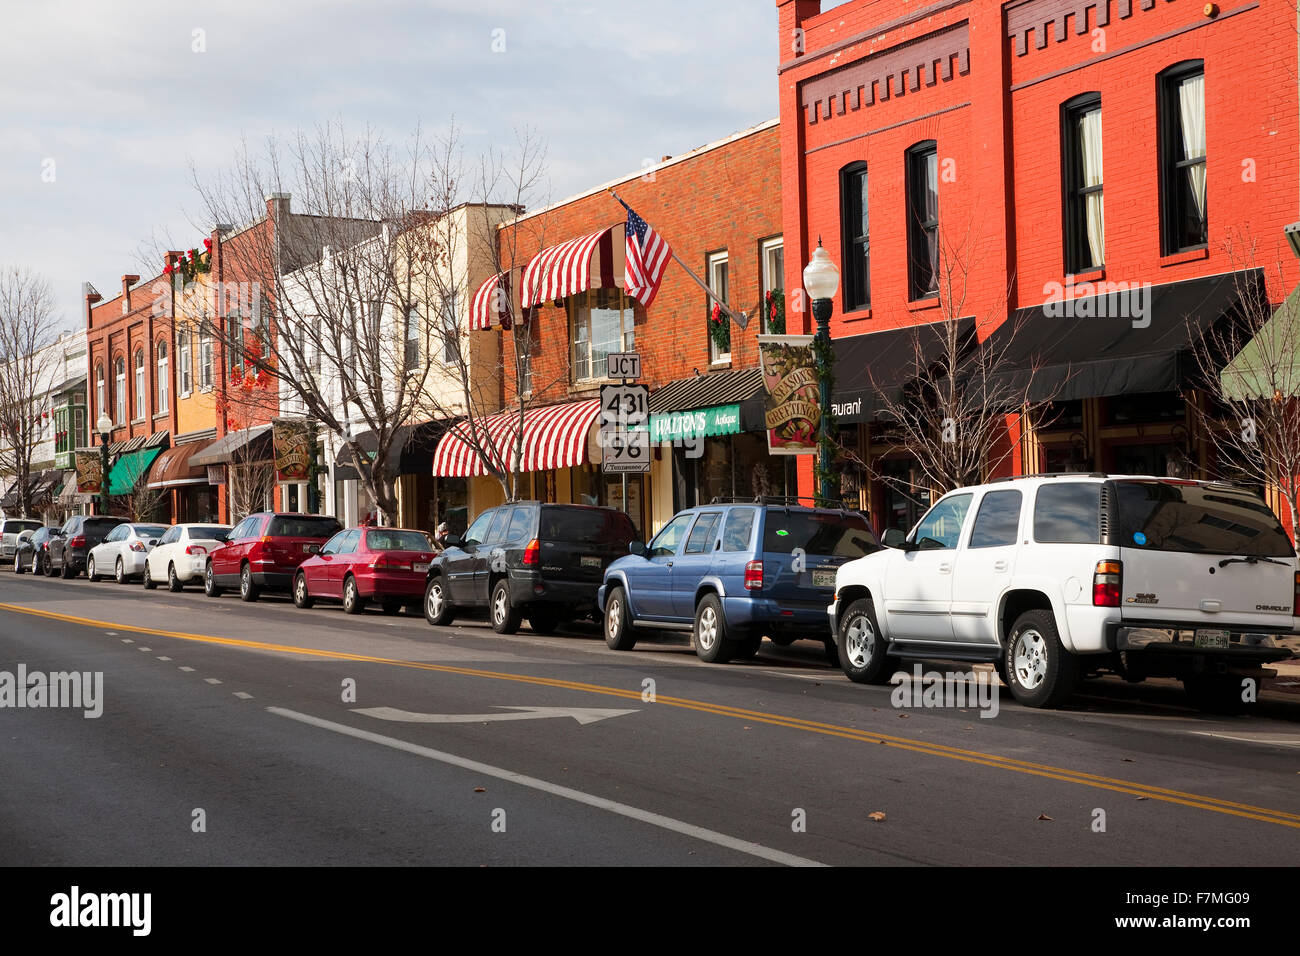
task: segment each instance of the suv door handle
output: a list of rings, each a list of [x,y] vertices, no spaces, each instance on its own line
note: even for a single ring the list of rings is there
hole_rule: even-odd
[[[671,560],[667,562],[666,563],[666,567],[670,568],[673,566],[673,562]]]
[[[996,572],[1006,572],[1008,568],[1007,560],[998,560],[994,562],[993,569]]]
[[[938,565],[938,572],[942,574],[951,573],[952,564],[946,560]]]

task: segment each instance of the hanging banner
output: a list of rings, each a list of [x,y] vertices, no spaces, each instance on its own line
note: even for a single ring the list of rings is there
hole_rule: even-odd
[[[312,428],[306,420],[283,419],[273,421],[273,451],[277,482],[300,482],[308,479],[311,465]]]
[[[765,424],[770,455],[816,453],[821,414],[818,375],[812,335],[758,335],[762,375],[765,388]]]
[[[78,493],[96,495],[101,494],[103,486],[102,452],[90,451],[75,451],[76,488]]]

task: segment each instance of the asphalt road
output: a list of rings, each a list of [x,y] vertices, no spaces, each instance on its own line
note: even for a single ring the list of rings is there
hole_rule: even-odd
[[[616,654],[594,632],[501,637],[477,620],[432,629],[420,617],[348,616],[334,606],[300,611],[285,599],[266,597],[254,604],[112,584],[41,579],[0,574],[0,672],[102,671],[103,716],[88,719],[75,709],[0,708],[0,865],[310,864],[879,865],[1292,865],[1300,848],[1300,697],[1270,689],[1245,717],[1205,718],[1186,707],[1178,684],[1090,681],[1067,709],[1047,713],[1021,708],[1004,690],[992,719],[971,707],[895,708],[889,687],[856,686],[822,663],[820,645],[765,646],[756,661],[717,667],[698,663],[683,634]]]

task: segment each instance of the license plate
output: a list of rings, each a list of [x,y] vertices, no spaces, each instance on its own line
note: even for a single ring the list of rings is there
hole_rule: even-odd
[[[814,570],[812,573],[812,582],[814,587],[835,587],[836,570]]]
[[[580,560],[580,565],[583,567],[593,567],[597,568],[601,567],[601,558],[594,556],[582,556]]]
[[[317,544],[307,544],[303,546],[303,550],[308,553],[318,553],[320,546]]]
[[[427,572],[430,566],[429,562],[418,562],[413,564],[412,568],[414,572]]]
[[[1229,649],[1229,633],[1225,630],[1197,629],[1194,636],[1194,647],[1210,649]]]

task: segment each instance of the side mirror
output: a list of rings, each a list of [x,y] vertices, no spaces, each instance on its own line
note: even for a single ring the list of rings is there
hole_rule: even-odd
[[[450,534],[446,536],[445,541],[447,547],[461,547],[465,544],[464,540],[461,536],[454,534]]]
[[[645,543],[640,541],[633,541],[629,543],[628,549],[630,554],[645,557],[647,551]]]
[[[158,539],[154,538],[147,541],[147,545],[150,549],[156,547],[158,543]]]
[[[885,531],[882,541],[885,547],[899,549],[907,550],[906,536],[904,532],[896,528],[891,528]]]

